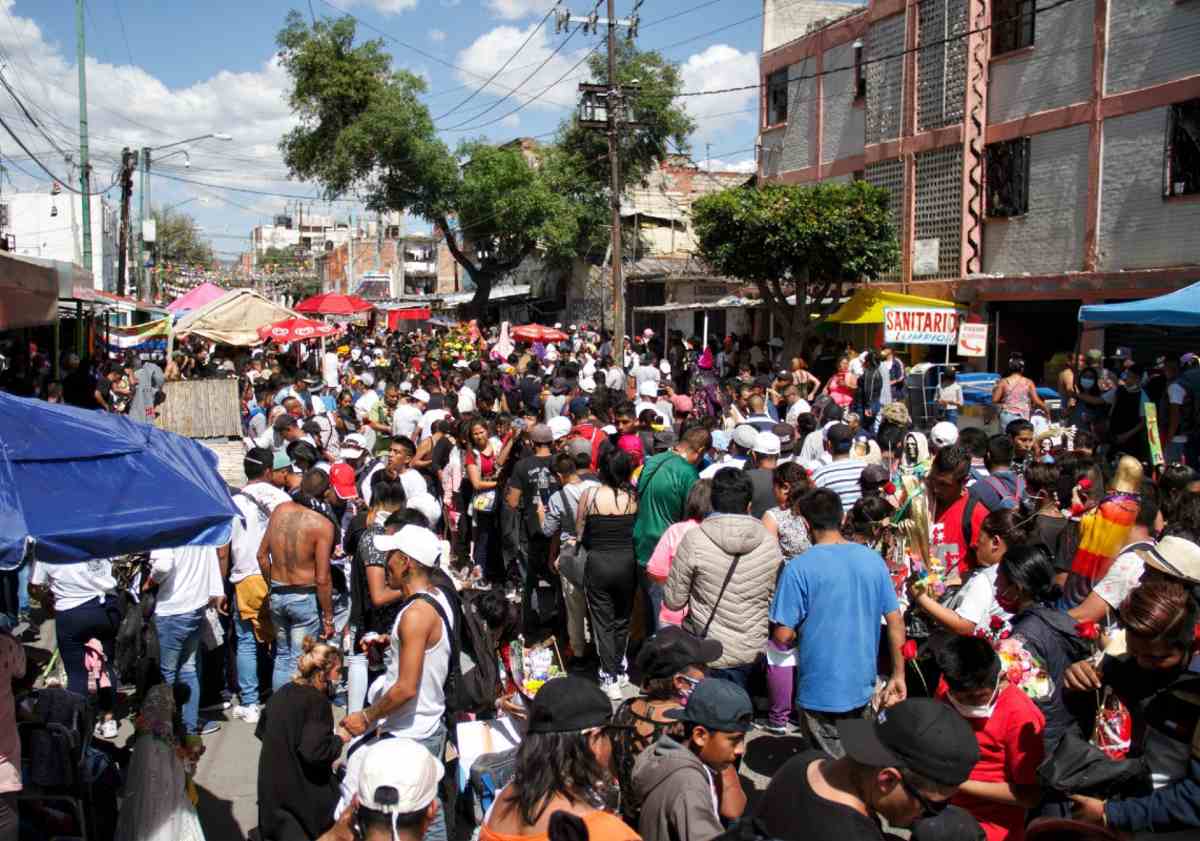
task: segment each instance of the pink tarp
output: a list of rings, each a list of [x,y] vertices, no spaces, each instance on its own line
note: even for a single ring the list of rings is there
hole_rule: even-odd
[[[165,307],[170,312],[180,312],[196,310],[227,294],[227,290],[209,282],[205,282],[176,299]]]

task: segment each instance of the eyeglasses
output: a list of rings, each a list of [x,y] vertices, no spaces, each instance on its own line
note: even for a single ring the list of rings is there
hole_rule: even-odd
[[[924,816],[931,817],[939,814],[945,810],[949,804],[949,800],[935,801],[930,800],[923,795],[901,775],[900,780],[901,785],[907,794],[916,800],[922,807]]]

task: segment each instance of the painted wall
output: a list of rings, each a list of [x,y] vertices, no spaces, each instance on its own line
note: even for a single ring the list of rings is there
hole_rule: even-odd
[[[839,68],[848,68],[829,73],[823,80],[823,102],[822,163],[862,154],[864,146],[864,103],[855,104],[854,50],[852,44],[843,44],[827,50],[823,57],[824,67],[827,72]]]
[[[82,266],[82,202],[80,196],[66,191],[54,196],[47,192],[9,194],[2,199],[9,207],[9,225],[5,232],[16,237],[16,254],[52,259]],[[99,197],[93,196],[90,202],[90,217],[92,236],[93,289],[116,292],[117,245],[119,234],[119,218],[115,207]]]
[[[840,18],[848,12],[864,7],[866,3],[826,2],[819,0],[763,0],[763,52],[773,50],[805,35],[811,25],[818,20]]]
[[[1200,73],[1200,5],[1195,2],[1149,2],[1145,0],[1109,0],[1109,34],[1106,93],[1110,95]]]
[[[1005,59],[999,58],[991,63],[988,102],[989,122],[1003,122],[1036,112],[1086,101],[1091,93],[1094,3],[1078,0],[1037,14],[1035,21],[1035,42],[1031,51]],[[1173,0],[1161,0],[1169,4]]]

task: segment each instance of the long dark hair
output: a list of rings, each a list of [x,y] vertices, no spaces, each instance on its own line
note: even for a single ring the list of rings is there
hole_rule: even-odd
[[[609,781],[609,776],[596,759],[588,743],[588,735],[580,732],[527,734],[518,749],[512,783],[516,794],[515,798],[522,822],[529,827],[536,824],[555,795],[561,795],[571,803],[586,802],[595,805],[596,790]]]
[[[1035,603],[1043,605],[1053,605],[1061,595],[1061,590],[1055,582],[1056,571],[1050,550],[1045,545],[1043,544],[1010,546],[999,565],[1000,571]]]
[[[608,450],[601,456],[598,466],[598,475],[602,484],[615,490],[625,491],[631,495],[637,495],[632,483],[633,463],[631,456],[624,450],[613,448]]]

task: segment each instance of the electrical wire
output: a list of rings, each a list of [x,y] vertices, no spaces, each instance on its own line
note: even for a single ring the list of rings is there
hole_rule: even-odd
[[[5,130],[38,167],[53,179],[59,183],[62,188],[79,195],[98,196],[108,192],[117,182],[118,178],[102,190],[85,193],[71,186],[68,180],[60,177],[46,166],[37,156],[33,155],[20,137],[11,128],[6,121],[0,118],[0,124]]]

